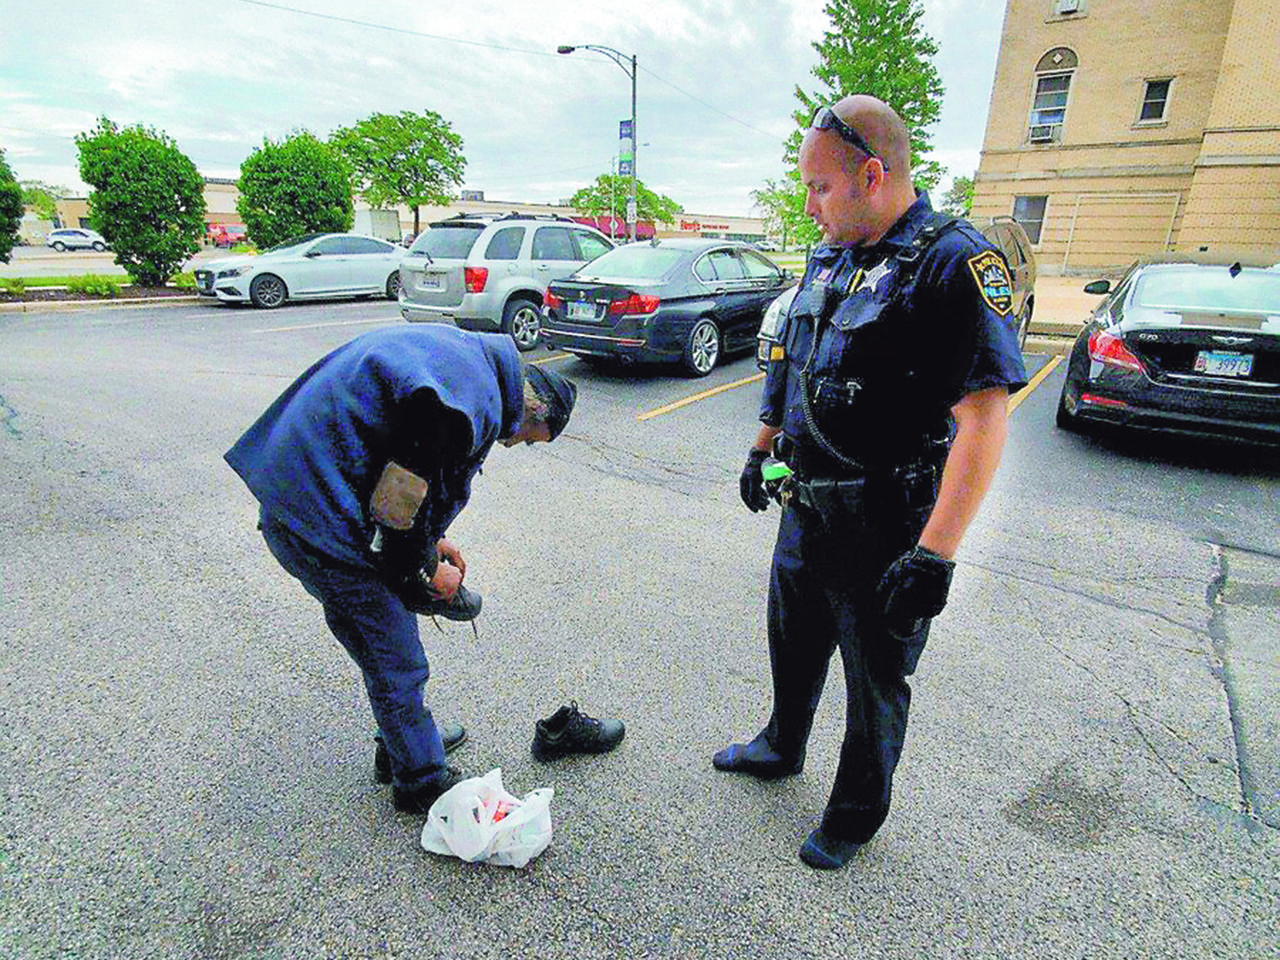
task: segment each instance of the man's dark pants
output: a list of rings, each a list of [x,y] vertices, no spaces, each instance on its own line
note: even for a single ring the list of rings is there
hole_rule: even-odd
[[[831,837],[865,843],[876,833],[889,812],[893,775],[904,744],[911,692],[905,677],[913,673],[929,633],[927,623],[918,634],[904,641],[886,632],[875,587],[891,562],[917,542],[936,493],[936,480],[914,490],[900,486],[852,504],[850,509],[832,509],[823,513],[794,504],[784,507],[772,561],[767,621],[775,704],[764,737],[785,758],[803,758],[832,654],[840,649],[847,691],[846,727],[836,779],[822,822],[822,830]]]
[[[431,711],[423,703],[423,690],[429,675],[429,666],[419,636],[417,619],[380,580],[373,570],[343,564],[324,556],[268,515],[261,516],[261,528],[266,544],[281,566],[304,586],[322,605],[329,629],[361,670],[372,711],[391,758],[395,784],[411,788],[438,780],[445,771],[445,753]]]

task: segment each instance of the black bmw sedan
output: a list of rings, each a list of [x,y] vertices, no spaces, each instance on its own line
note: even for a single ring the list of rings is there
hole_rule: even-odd
[[[1106,295],[1073,345],[1057,413],[1057,426],[1076,431],[1102,424],[1233,438],[1271,444],[1280,443],[1280,269],[1190,262],[1140,262],[1132,266],[1114,287],[1104,280],[1087,284],[1085,292]]]
[[[735,241],[675,238],[632,243],[607,252],[565,280],[551,282],[544,296],[541,337],[548,346],[586,358],[678,362],[691,376],[707,376],[724,354],[753,349],[764,309],[795,279],[751,245]]]

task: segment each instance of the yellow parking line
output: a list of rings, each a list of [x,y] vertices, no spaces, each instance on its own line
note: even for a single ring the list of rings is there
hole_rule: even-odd
[[[1011,414],[1024,399],[1029,396],[1063,359],[1063,355],[1054,355],[1032,378],[1027,385],[1009,398],[1006,413]]]
[[[762,380],[764,377],[764,373],[758,373],[753,376],[719,386],[682,399],[675,402],[638,415],[637,420],[644,421],[665,414],[714,395]]]
[[[283,332],[341,326],[381,323],[402,322],[400,317],[334,322],[261,329],[248,331],[253,334]]]
[[[563,353],[543,358],[538,360],[530,361],[531,365],[541,365],[558,361],[570,358],[573,355],[566,353]]]

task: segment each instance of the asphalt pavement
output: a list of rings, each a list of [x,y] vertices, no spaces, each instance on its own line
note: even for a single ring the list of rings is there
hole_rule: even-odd
[[[392,304],[373,301],[259,311],[207,305],[0,315],[0,458],[8,482],[0,499],[0,710],[0,959],[132,958],[937,958],[1266,958],[1278,955],[1276,783],[1280,466],[1249,453],[1079,438],[1051,427],[1062,368],[1047,354],[1028,357],[1048,377],[1017,401],[1001,473],[963,547],[952,596],[913,680],[912,721],[889,822],[844,872],[814,873],[795,854],[824,804],[837,759],[843,704],[840,670],[832,671],[803,775],[770,785],[713,771],[712,751],[754,733],[770,709],[763,604],[776,509],[757,517],[740,506],[735,483],[759,403],[751,359],[733,361],[699,382],[647,371],[613,371],[537,353],[579,382],[579,404],[567,432],[552,445],[494,451],[452,531],[486,604],[477,626],[422,621],[433,710],[472,732],[454,759],[472,773],[499,767],[513,793],[551,785],[555,836],[549,850],[521,871],[465,864],[420,850],[421,818],[397,815],[372,773],[372,727],[357,674],[327,633],[316,605],[265,553],[252,500],[220,455],[295,375],[329,349],[365,330],[399,322]],[[629,734],[616,753],[539,765],[528,755],[534,720],[575,698],[588,713],[623,717]]]

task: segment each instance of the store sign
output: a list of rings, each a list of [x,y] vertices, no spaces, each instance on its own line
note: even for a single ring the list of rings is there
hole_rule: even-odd
[[[726,231],[730,229],[728,224],[713,223],[709,223],[698,221],[680,220],[680,231],[685,232]]]

